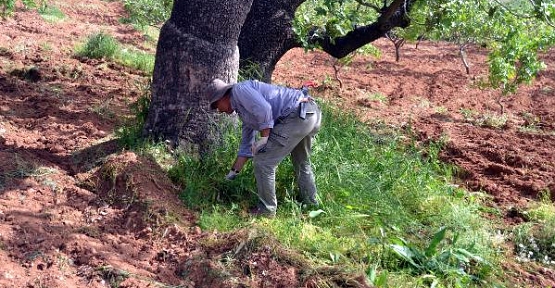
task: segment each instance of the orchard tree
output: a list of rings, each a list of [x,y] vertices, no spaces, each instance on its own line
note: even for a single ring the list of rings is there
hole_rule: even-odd
[[[165,140],[188,151],[203,153],[215,139],[214,126],[216,115],[207,112],[207,102],[204,91],[213,78],[219,78],[232,83],[237,77],[239,62],[238,37],[252,2],[245,0],[228,0],[223,2],[216,0],[175,0],[173,6],[172,13],[161,29],[157,49],[151,89],[152,95],[149,111],[143,130],[144,135],[157,140]]]
[[[460,45],[461,57],[465,60],[465,47],[469,44],[478,44],[490,49],[490,84],[512,92],[520,83],[529,83],[544,66],[537,56],[537,52],[544,51],[555,44],[555,5],[552,0],[311,0],[195,1],[175,0],[171,15],[161,30],[157,51],[152,87],[152,100],[144,134],[153,138],[170,140],[175,144],[187,147],[191,144],[202,152],[217,136],[213,114],[206,111],[207,100],[202,92],[211,79],[218,77],[228,81],[236,81],[240,55],[242,72],[251,72],[247,76],[270,82],[276,64],[285,53],[294,47],[304,47],[308,49],[320,49],[337,58],[342,58],[380,38],[394,35],[408,41],[423,38],[456,42]]]

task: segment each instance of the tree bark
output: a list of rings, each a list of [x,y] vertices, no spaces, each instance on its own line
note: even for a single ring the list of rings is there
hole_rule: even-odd
[[[160,32],[153,75],[151,104],[143,131],[143,135],[157,141],[169,140],[173,146],[178,146],[190,152],[206,152],[220,134],[215,124],[217,115],[208,112],[208,100],[204,90],[214,77],[230,82],[236,82],[239,64],[238,37],[253,0],[229,0],[225,1],[211,0],[175,0],[170,19],[164,24]]]
[[[247,17],[239,38],[239,46],[241,58],[241,70],[252,72],[247,74],[247,77],[254,78],[267,82],[271,82],[271,77],[277,63],[286,52],[295,47],[301,47],[292,28],[296,10],[305,0],[278,0],[274,1],[266,0],[255,0]]]

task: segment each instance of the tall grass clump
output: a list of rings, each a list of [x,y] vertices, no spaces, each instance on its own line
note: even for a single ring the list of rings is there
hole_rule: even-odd
[[[116,54],[120,48],[117,40],[110,35],[104,32],[99,32],[88,37],[87,42],[81,47],[76,50],[76,55],[80,57],[84,57],[92,59],[112,59]]]
[[[425,153],[415,145],[407,145],[394,136],[378,140],[375,133],[354,117],[323,103],[324,121],[313,148],[312,160],[316,176],[321,206],[317,209],[308,210],[296,201],[297,193],[292,165],[289,160],[284,161],[277,170],[276,189],[279,206],[276,220],[247,221],[246,208],[256,202],[256,187],[251,167],[248,163],[236,180],[228,181],[224,178],[234,160],[241,132],[236,125],[224,126],[225,136],[224,145],[215,152],[201,159],[181,154],[177,165],[169,170],[172,178],[183,185],[182,198],[186,204],[201,211],[202,228],[226,231],[249,225],[272,232],[285,246],[301,251],[317,265],[338,265],[366,271],[374,285],[385,287],[415,287],[421,285],[442,287],[459,287],[478,286],[488,281],[496,264],[497,247],[492,244],[489,221],[480,217],[480,199],[449,183],[453,171],[438,160],[439,146],[428,147]]]
[[[154,55],[131,47],[124,47],[112,36],[104,32],[99,32],[88,37],[86,43],[76,49],[76,55],[79,57],[83,57],[93,59],[101,59],[112,60],[125,66],[140,70],[151,75],[154,65]]]
[[[119,141],[120,145],[128,149],[139,149],[140,146],[144,144],[145,140],[142,136],[142,129],[148,115],[148,111],[151,100],[150,81],[144,85],[139,85],[139,90],[141,94],[137,100],[130,105],[130,109],[134,116],[130,119],[126,119],[123,125],[116,130],[116,135]]]

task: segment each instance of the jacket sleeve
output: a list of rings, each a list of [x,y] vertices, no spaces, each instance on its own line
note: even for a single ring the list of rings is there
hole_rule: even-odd
[[[257,132],[243,124],[242,127],[242,133],[241,142],[239,146],[238,156],[244,157],[251,158],[253,157],[251,149],[252,143],[254,143],[256,133]]]
[[[251,87],[247,85],[238,85],[233,89],[235,89],[234,93],[242,96],[237,98],[237,100],[245,109],[252,117],[252,119],[256,122],[255,126],[258,131],[268,128],[273,128],[274,124],[273,116],[272,112],[272,108],[260,92]]]

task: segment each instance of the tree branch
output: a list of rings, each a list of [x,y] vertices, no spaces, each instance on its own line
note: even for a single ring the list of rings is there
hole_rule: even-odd
[[[312,35],[308,35],[311,43],[317,44],[327,53],[336,58],[342,58],[359,48],[380,38],[384,37],[385,33],[396,27],[404,28],[410,26],[410,20],[407,16],[413,4],[416,0],[395,0],[390,6],[381,10],[385,11],[375,22],[364,26],[358,26],[343,36],[333,38],[325,33],[321,34],[312,33]],[[403,3],[405,7],[401,7]]]
[[[381,8],[373,4],[365,2],[362,0],[356,0],[354,1],[361,5],[367,7],[371,8],[377,11],[378,13],[381,12]]]

